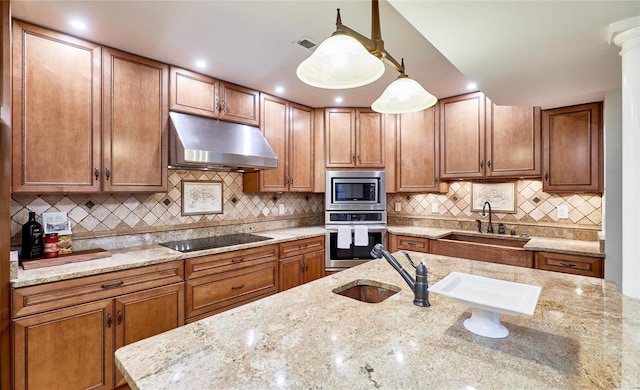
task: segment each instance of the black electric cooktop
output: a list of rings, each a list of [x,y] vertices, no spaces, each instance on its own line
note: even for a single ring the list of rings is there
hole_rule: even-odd
[[[161,245],[183,253],[201,250],[210,249],[243,244],[257,242],[271,239],[272,238],[246,233],[238,233],[227,235],[210,237],[171,242],[159,243]]]

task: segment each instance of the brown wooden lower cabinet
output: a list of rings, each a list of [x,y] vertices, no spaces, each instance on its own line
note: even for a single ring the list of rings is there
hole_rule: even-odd
[[[152,289],[119,297],[34,315],[18,319],[13,322],[14,330],[14,389],[109,389],[126,383],[114,365],[113,354],[117,348],[180,326],[184,324],[184,287],[182,282],[171,285]]]
[[[283,291],[320,278],[325,277],[325,263],[324,236],[288,242],[280,244],[280,254],[287,254],[287,257],[281,258],[279,262],[279,272],[280,284],[279,291]]]
[[[579,256],[545,252],[536,252],[535,261],[535,268],[540,269],[567,273],[594,277],[603,278],[603,259],[601,258]]]

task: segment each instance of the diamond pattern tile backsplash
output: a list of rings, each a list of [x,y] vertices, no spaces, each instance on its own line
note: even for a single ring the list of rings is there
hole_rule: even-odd
[[[35,211],[39,221],[43,212],[66,212],[71,221],[73,234],[87,235],[91,233],[109,233],[126,234],[135,233],[141,230],[164,230],[172,226],[190,227],[214,225],[218,223],[241,223],[282,217],[289,218],[315,216],[322,218],[324,207],[324,194],[273,193],[245,194],[242,190],[242,174],[210,171],[169,170],[169,188],[167,193],[143,194],[85,194],[13,195],[11,206],[11,233],[13,238],[20,231],[22,226],[28,219],[28,211]],[[181,216],[181,184],[183,180],[214,180],[223,182],[223,214],[190,215]],[[279,213],[279,205],[284,205],[284,214]]]
[[[542,191],[542,182],[538,180],[518,180],[516,184],[516,213],[503,213],[495,212],[492,219],[497,223],[515,223],[561,227],[565,226],[600,229],[602,220],[602,196],[591,194],[550,194]],[[457,181],[450,183],[448,194],[395,194],[387,197],[387,208],[389,216],[407,217],[414,216],[442,219],[459,219],[469,220],[482,219],[479,212],[471,211],[472,196],[471,194],[472,182]],[[568,206],[568,219],[557,219],[555,208],[560,205]],[[437,204],[438,210],[437,214],[432,212],[432,204]],[[395,205],[399,201],[401,208],[400,212],[395,212]]]

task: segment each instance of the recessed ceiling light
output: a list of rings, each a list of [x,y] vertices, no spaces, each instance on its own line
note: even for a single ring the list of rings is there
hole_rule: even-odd
[[[280,86],[277,86],[275,89],[276,93],[283,93],[284,91],[284,87]]]
[[[336,97],[335,100],[336,103],[341,103],[343,102],[343,98],[341,97]]]
[[[75,28],[79,30],[85,30],[87,29],[87,25],[83,22],[78,20],[72,20],[71,22],[70,20],[70,25]]]
[[[197,60],[195,63],[195,65],[199,68],[205,68],[206,66],[206,62],[203,60]]]
[[[473,82],[471,82],[467,84],[467,90],[476,90],[478,86],[477,87],[477,83]]]

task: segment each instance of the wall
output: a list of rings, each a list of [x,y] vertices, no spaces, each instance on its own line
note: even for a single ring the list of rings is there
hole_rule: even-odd
[[[66,211],[71,221],[74,238],[86,238],[203,227],[231,225],[245,223],[286,220],[294,220],[293,225],[316,224],[323,224],[324,198],[322,194],[302,194],[292,193],[270,194],[246,194],[242,192],[242,174],[221,172],[203,171],[169,170],[168,180],[169,186],[167,193],[145,194],[89,194],[13,195],[11,203],[11,233],[15,244],[22,225],[28,220],[28,211],[35,211],[39,219],[43,212]],[[181,215],[181,180],[214,180],[223,182],[223,214],[192,215],[186,216]],[[285,209],[284,214],[279,214],[279,207],[282,203]]]
[[[523,233],[536,236],[592,240],[597,240],[602,224],[602,197],[594,194],[549,194],[542,191],[542,182],[538,180],[517,180],[516,185],[516,213],[493,213],[494,230],[497,234],[497,224],[505,223],[507,235],[514,228],[518,235]],[[470,230],[476,230],[476,219],[483,221],[483,231],[485,231],[489,219],[481,217],[481,212],[471,210],[472,182],[458,181],[450,183],[449,193],[444,194],[395,194],[387,197],[387,205],[389,224],[423,225],[427,226]],[[557,205],[568,205],[568,219],[557,219],[556,214]],[[432,204],[438,205],[438,213],[432,213]],[[393,211],[398,201],[401,208],[400,212]]]
[[[622,285],[622,91],[620,89],[606,92],[604,104],[604,135],[605,157],[605,192],[603,208],[603,231],[606,239],[605,252],[606,256],[605,267],[605,278],[615,281],[620,289]]]

